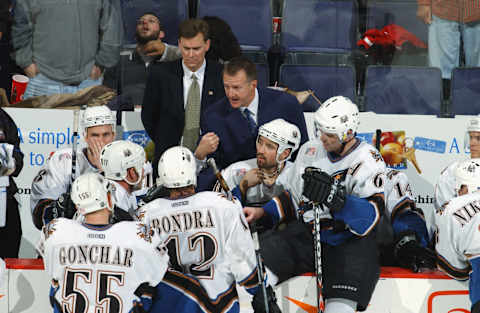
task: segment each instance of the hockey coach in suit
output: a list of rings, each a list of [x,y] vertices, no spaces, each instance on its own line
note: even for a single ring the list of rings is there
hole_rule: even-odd
[[[256,142],[259,126],[278,118],[282,118],[298,127],[301,133],[301,145],[308,140],[308,134],[302,108],[295,97],[284,92],[265,88],[257,88],[257,76],[255,64],[245,57],[240,56],[232,59],[224,65],[223,76],[223,83],[226,96],[209,107],[202,118],[202,129],[204,133],[214,133],[219,139],[217,149],[210,156],[216,159],[219,168],[223,168],[235,162],[256,157]],[[204,170],[200,175],[198,188],[202,190],[210,188],[214,181],[213,176],[209,170]],[[198,160],[206,159],[207,153],[195,153]]]
[[[222,68],[221,64],[205,59],[205,55],[210,47],[209,31],[207,22],[197,19],[190,19],[181,23],[179,31],[179,47],[182,54],[182,60],[166,62],[152,66],[147,82],[141,115],[143,125],[148,134],[155,144],[155,152],[153,166],[156,175],[158,161],[163,152],[172,146],[176,146],[182,143],[194,152],[200,129],[200,117],[211,104],[225,96],[222,81]],[[185,135],[187,122],[190,132],[186,141]],[[196,97],[201,102],[196,104],[192,93],[196,93]]]

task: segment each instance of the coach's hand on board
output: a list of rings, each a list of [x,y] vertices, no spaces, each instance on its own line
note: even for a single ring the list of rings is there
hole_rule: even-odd
[[[213,132],[209,132],[202,136],[198,145],[194,153],[195,157],[199,160],[204,160],[209,154],[213,153],[217,150],[220,140],[218,136],[214,133]]]

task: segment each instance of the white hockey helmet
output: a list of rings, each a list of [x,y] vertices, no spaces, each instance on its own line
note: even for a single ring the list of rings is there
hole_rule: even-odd
[[[476,191],[480,190],[480,159],[470,159],[459,163],[455,171],[455,179],[456,183],[455,186],[455,190],[457,195],[462,186],[466,185],[468,189],[468,193],[476,192]]]
[[[359,113],[357,105],[347,98],[343,96],[336,96],[326,100],[317,110],[314,114],[316,129],[325,133],[336,134],[342,144],[348,139],[347,135],[350,129],[354,135],[355,134],[360,123],[359,118]]]
[[[88,108],[84,112],[82,121],[84,132],[86,136],[87,128],[95,126],[106,125],[111,125],[114,132],[115,130],[116,120],[114,115],[112,111],[106,106],[103,105],[101,106],[86,107]]]
[[[291,149],[289,156],[281,162],[288,160],[291,156],[298,148],[300,144],[301,138],[301,134],[297,126],[288,122],[283,119],[276,119],[260,126],[258,133],[258,136],[262,136],[278,144],[276,159],[277,162],[280,163],[279,156],[287,149]]]
[[[102,209],[107,208],[112,212],[114,205],[114,197],[110,197],[110,203],[108,197],[108,193],[111,192],[111,186],[109,181],[102,176],[96,173],[91,172],[79,176],[73,183],[71,189],[71,199],[76,206],[79,213],[83,215],[102,210]]]
[[[169,188],[179,188],[192,185],[196,186],[196,161],[194,156],[188,148],[180,146],[177,146],[170,148],[163,153],[158,164],[158,179],[157,184]]]
[[[119,181],[124,180],[131,185],[135,185],[139,183],[142,178],[142,170],[146,161],[145,150],[139,145],[130,141],[124,140],[120,140],[118,141],[114,141],[104,146],[100,155],[100,162],[106,178]],[[127,180],[126,181],[128,168],[134,168],[139,177],[136,182],[131,182]]]
[[[469,151],[470,149],[470,135],[469,133],[473,131],[478,132],[480,132],[480,115],[478,115],[473,117],[468,121],[465,134],[464,145],[466,151]]]

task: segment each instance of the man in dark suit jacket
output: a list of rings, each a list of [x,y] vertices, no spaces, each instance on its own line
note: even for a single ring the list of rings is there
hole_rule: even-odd
[[[181,144],[184,131],[188,92],[193,83],[192,74],[196,77],[200,89],[201,99],[201,107],[200,116],[202,116],[207,108],[217,100],[225,96],[222,79],[222,66],[218,63],[205,59],[205,55],[211,45],[208,36],[208,25],[205,21],[197,19],[190,19],[181,23],[179,33],[179,45],[182,55],[181,60],[156,64],[151,67],[146,87],[141,115],[142,121],[146,131],[155,144],[155,153],[153,165],[154,172],[156,177],[158,160],[163,152],[169,148]],[[204,135],[198,145],[205,151],[213,152],[212,148],[218,144],[218,137],[212,133]]]
[[[257,89],[256,67],[251,61],[244,57],[235,57],[224,68],[223,79],[226,97],[211,105],[205,112],[202,118],[202,131],[216,133],[220,140],[218,147],[212,155],[215,159],[219,168],[223,168],[235,162],[256,157],[256,140],[258,132],[258,127],[265,123],[278,118],[282,118],[298,127],[301,133],[301,145],[308,140],[308,135],[302,107],[295,97],[284,92],[265,88]],[[212,176],[204,171],[199,178],[199,189],[208,189],[213,182]],[[200,149],[196,155],[199,160],[203,159],[209,154]],[[248,108],[248,114],[245,113]]]

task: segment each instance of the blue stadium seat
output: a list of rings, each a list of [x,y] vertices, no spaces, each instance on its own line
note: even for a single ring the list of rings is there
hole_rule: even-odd
[[[371,111],[382,114],[427,114],[438,115],[440,114],[442,98],[442,82],[440,69],[431,67],[374,66],[368,66],[366,74],[365,91],[365,111]]]
[[[256,65],[257,73],[258,86],[261,87],[267,87],[269,84],[269,69],[267,64],[258,64],[258,63],[254,65]]]
[[[314,91],[316,95],[322,102],[331,97],[341,95],[348,97],[355,102],[355,71],[353,67],[349,66],[326,66],[304,65],[289,65],[283,64],[280,69],[280,84],[296,91],[301,91],[310,89]],[[319,105],[311,96],[304,104],[304,111],[315,111]]]
[[[469,68],[455,68],[452,73],[451,94],[451,112],[455,114],[468,115],[476,115],[480,113],[480,67],[473,67]]]
[[[336,64],[327,59],[324,54],[350,54],[355,44],[358,32],[357,17],[357,10],[356,1],[350,0],[339,0],[335,1],[321,0],[296,0],[294,1],[285,1],[284,14],[282,29],[282,33],[283,43],[295,61],[295,53],[310,52],[307,56],[311,58],[311,62],[306,59],[304,54],[301,55],[304,61],[298,63],[318,63],[318,54],[322,64]]]
[[[271,46],[272,36],[272,15],[271,11],[270,0],[198,0],[197,17],[201,18],[205,16],[218,16],[227,22],[231,27],[241,46],[242,50],[259,50],[266,51]]]
[[[147,12],[154,12],[159,18],[161,24],[166,36],[165,36],[164,41],[170,44],[177,45],[178,39],[178,29],[180,22],[188,18],[188,0],[177,0],[173,1],[157,0],[121,0],[121,4],[123,19],[125,37],[124,46],[132,45],[136,44],[135,36],[137,19],[143,14]]]

